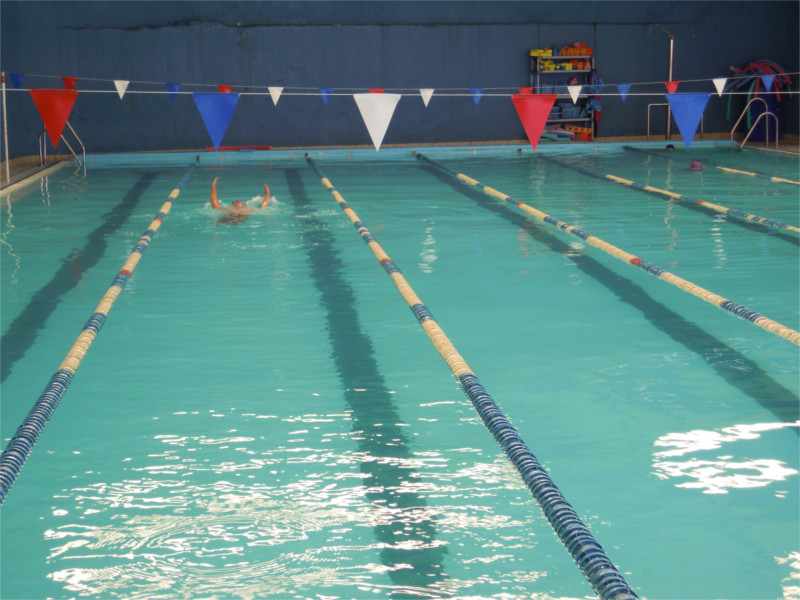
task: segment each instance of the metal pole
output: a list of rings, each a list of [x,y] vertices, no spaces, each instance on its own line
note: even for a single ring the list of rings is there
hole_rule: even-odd
[[[669,58],[668,81],[673,81],[673,70],[674,48],[674,35],[670,35],[669,48]],[[668,104],[667,109],[666,136],[667,141],[671,140],[671,108]]]
[[[685,29],[692,29],[692,35],[694,38],[694,28],[690,25],[685,26],[673,34],[659,24],[654,24],[650,26],[650,33],[653,27],[657,27],[666,33],[669,37],[669,52],[668,75],[668,81],[673,81],[674,40],[675,36],[677,35]],[[668,105],[667,110],[666,135],[666,139],[670,141],[671,135],[671,109]]]
[[[3,119],[4,141],[6,160],[6,175],[7,183],[10,183],[10,163],[7,128],[7,114],[6,95],[5,72],[1,72],[0,77],[2,88],[2,97]]]

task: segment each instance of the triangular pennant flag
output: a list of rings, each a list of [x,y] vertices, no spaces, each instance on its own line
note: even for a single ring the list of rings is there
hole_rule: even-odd
[[[617,88],[624,103],[632,85],[628,83],[621,83],[617,84]]]
[[[578,98],[582,87],[581,85],[568,85],[567,87],[570,95],[573,101],[573,103],[577,103]]]
[[[710,95],[706,93],[683,93],[679,94],[666,94],[673,115],[680,131],[686,147],[688,149],[695,134]]]
[[[125,93],[130,82],[125,80],[114,80],[114,84],[120,99],[122,99]]]
[[[774,74],[761,75],[761,80],[765,87],[766,91],[771,91],[773,83],[775,78]]]
[[[230,85],[217,85],[218,91],[221,93],[230,93],[232,90],[232,86]]]
[[[533,150],[535,150],[553,106],[557,98],[557,94],[538,94],[536,95],[512,95],[511,98],[530,142]]]
[[[19,88],[24,78],[24,75],[20,74],[11,73],[10,76],[11,79],[15,89]]]
[[[68,90],[72,90],[77,82],[77,78],[73,77],[62,77],[62,80],[64,84],[64,87]]]
[[[180,88],[180,84],[174,83],[166,83],[166,86],[170,94],[171,99],[174,100],[176,95]]]
[[[386,89],[382,88],[370,88],[370,93],[384,93]]]
[[[667,81],[669,82],[665,82],[665,86],[668,92],[668,93],[672,94],[676,93],[679,83],[679,81]]]
[[[30,94],[37,107],[48,134],[54,147],[56,147],[78,94],[77,90],[45,89],[30,90]]]
[[[724,90],[724,87],[727,81],[727,78],[716,78],[712,80],[716,89],[718,96],[721,96]]]
[[[518,89],[520,94],[532,94],[534,88],[532,87],[519,87]]]
[[[470,92],[473,97],[474,102],[476,106],[479,104],[481,97],[483,93],[483,88],[470,88]]]
[[[334,89],[332,88],[320,88],[320,93],[325,104],[327,105],[329,102],[330,98],[334,91]]]
[[[195,92],[192,95],[214,145],[218,150],[239,98],[239,94],[206,92],[202,93]]]
[[[275,106],[276,106],[281,95],[284,88],[282,87],[268,87],[268,90]]]
[[[399,94],[382,94],[369,93],[367,94],[354,94],[354,97],[373,143],[377,151],[380,147],[397,104],[401,97]]]
[[[434,89],[430,89],[424,88],[426,89],[420,89],[419,91],[424,103],[424,106],[427,107],[430,100],[434,92]]]

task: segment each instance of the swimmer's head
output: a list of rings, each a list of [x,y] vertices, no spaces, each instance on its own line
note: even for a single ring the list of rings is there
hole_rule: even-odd
[[[701,164],[699,161],[695,160],[691,162],[690,167],[690,168],[694,170],[698,170],[701,169]]]
[[[241,200],[236,200],[233,202],[233,206],[242,207],[240,206],[245,206],[245,202]]]

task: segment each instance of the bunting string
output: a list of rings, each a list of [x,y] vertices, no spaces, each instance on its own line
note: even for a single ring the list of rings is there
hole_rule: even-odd
[[[589,93],[594,96],[611,97],[644,96],[663,97],[665,81],[657,81],[581,84],[583,94]],[[434,95],[438,97],[475,97],[475,90],[482,90],[479,96],[498,97],[505,97],[518,92],[519,86],[482,87],[481,88],[433,87]],[[374,89],[369,87],[341,87],[323,88],[307,86],[283,86],[281,96],[320,96],[320,89],[325,89],[325,96],[350,96],[356,93],[368,92]],[[715,80],[723,79],[728,83],[752,78],[752,74],[744,75],[734,74],[726,77],[683,79],[668,83],[693,84],[707,84],[713,88]],[[240,95],[264,96],[271,95],[268,85],[240,84],[229,86],[239,90]],[[77,77],[78,82],[96,82],[109,84],[109,89],[80,89],[80,93],[117,93],[114,86],[118,79]],[[406,96],[418,97],[424,88],[397,87],[399,88],[384,88],[385,92]],[[158,94],[186,95],[193,91],[138,90],[128,89],[125,94]],[[619,91],[609,91],[608,87],[615,87],[619,85],[635,87],[656,86],[660,88],[652,91],[629,91],[624,93]],[[166,86],[167,82],[143,80],[125,80],[128,85]],[[202,83],[181,83],[181,88],[218,88],[218,84]],[[800,90],[788,90],[778,92],[774,90],[760,90],[760,94],[799,94]],[[63,80],[62,76],[38,74],[26,74],[25,77]],[[748,95],[748,91],[729,89],[720,94],[727,96]],[[12,92],[25,92],[35,88],[11,87],[7,91]],[[799,71],[783,73],[787,76],[800,76]],[[596,88],[589,92],[585,91],[589,87]],[[569,70],[562,73],[569,74]]]

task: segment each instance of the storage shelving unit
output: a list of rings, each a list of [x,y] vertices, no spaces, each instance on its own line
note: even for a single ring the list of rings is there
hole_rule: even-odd
[[[534,93],[555,93],[559,95],[553,113],[546,123],[562,125],[569,124],[592,130],[589,138],[594,139],[594,121],[592,113],[585,109],[590,96],[582,91],[577,101],[573,104],[572,99],[567,89],[568,81],[573,77],[577,78],[579,84],[584,85],[591,83],[591,73],[594,68],[594,55],[578,56],[573,55],[555,56],[540,56],[530,55],[530,84],[533,89]],[[562,65],[572,64],[572,60],[589,68],[558,68]],[[562,116],[561,112],[556,109],[560,104],[562,108],[570,108],[566,116]],[[574,108],[575,115],[571,114]]]

